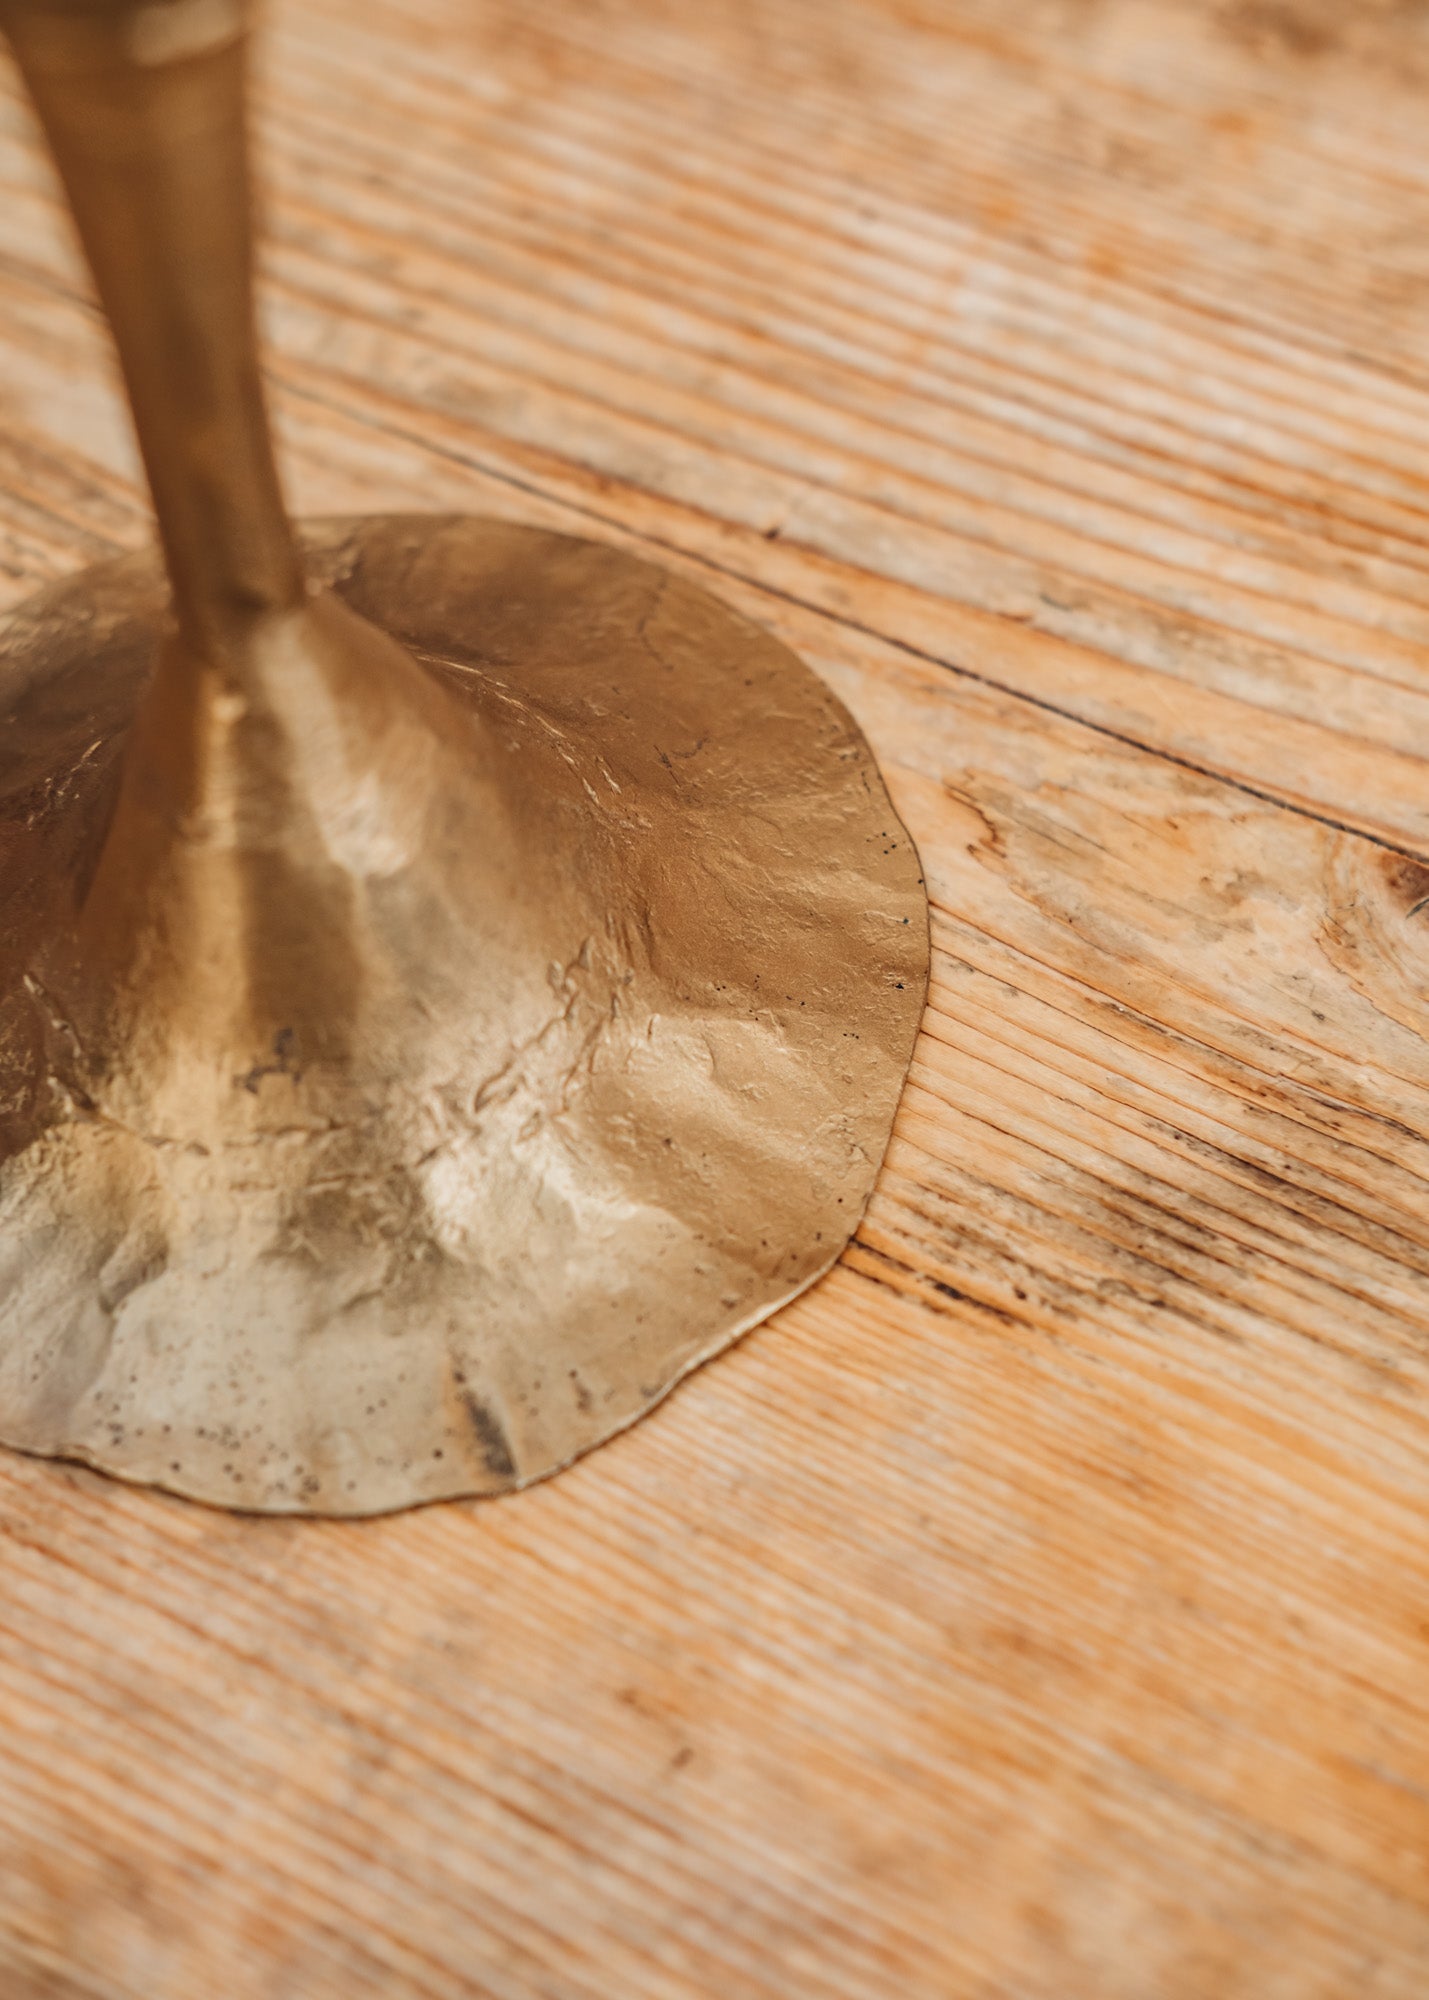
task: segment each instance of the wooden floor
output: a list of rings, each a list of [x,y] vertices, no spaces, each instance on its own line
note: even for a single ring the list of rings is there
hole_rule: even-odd
[[[862,719],[924,857],[935,907],[933,1003],[872,1213],[836,1273],[613,1445],[528,1495],[355,1525],[239,1520],[13,1456],[0,1459],[0,1995],[20,2000],[1424,2000],[1429,1977],[1429,13],[1413,0],[272,0],[260,107],[271,198],[264,298],[291,490],[303,511],[465,507],[612,538],[697,577],[798,646]],[[132,452],[51,183],[7,74],[0,110],[0,567],[5,601],[146,531]]]

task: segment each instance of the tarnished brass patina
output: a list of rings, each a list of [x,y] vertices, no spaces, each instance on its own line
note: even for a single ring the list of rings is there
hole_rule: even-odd
[[[243,105],[244,21],[234,0],[0,0],[0,14],[46,128],[116,340],[155,501],[163,558],[129,558],[50,589],[10,618],[0,640],[0,1439],[216,1502],[265,1510],[359,1514],[526,1483],[600,1442],[830,1266],[865,1208],[910,1057],[927,977],[927,912],[916,858],[859,731],[791,652],[693,586],[607,546],[470,518],[385,517],[289,527],[279,496],[255,359]]]

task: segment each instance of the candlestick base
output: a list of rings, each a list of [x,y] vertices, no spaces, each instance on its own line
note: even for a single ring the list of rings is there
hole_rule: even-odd
[[[681,1378],[827,1270],[865,1209],[910,1059],[928,974],[927,908],[916,856],[861,735],[837,700],[785,647],[695,587],[612,548],[480,519],[385,517],[308,526],[309,575],[331,592],[264,635],[261,667],[238,684],[188,672],[192,701],[144,699],[165,667],[166,591],[156,559],[130,557],[50,589],[10,618],[0,647],[0,1440],[215,1503],[266,1511],[359,1514],[521,1485],[553,1471],[636,1419]]]

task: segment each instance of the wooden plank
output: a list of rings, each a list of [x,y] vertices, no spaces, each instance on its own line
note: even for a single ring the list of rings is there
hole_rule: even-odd
[[[1119,0],[1017,17],[977,1],[702,8],[284,2],[268,71],[277,393],[295,494],[304,509],[468,506],[624,540],[701,578],[799,647],[860,716],[924,856],[936,913],[933,1000],[879,1196],[839,1270],[623,1439],[529,1495],[357,1525],[238,1520],[14,1457],[0,1459],[0,1990],[21,2000],[418,1996],[1057,2000],[1418,2000],[1429,1944],[1428,1473],[1429,1075],[1422,752],[1424,396],[1411,345],[1418,19]],[[0,572],[4,597],[144,532],[132,455],[26,120],[0,122]]]
[[[1429,1232],[1422,1182],[1426,1089],[1355,1060],[1375,1003],[1328,960],[1308,986],[1293,972],[1327,866],[1381,868],[1381,851],[973,687],[959,691],[951,744],[928,728],[950,699],[938,674],[764,599],[764,607],[859,704],[933,871],[939,953],[933,1010],[881,1196],[844,1270],[620,1443],[518,1502],[352,1526],[235,1521],[19,1460],[4,1461],[7,1922],[34,1962],[102,1970],[92,1991],[202,1991],[217,1965],[281,1966],[293,1991],[648,1993],[946,1993],[1001,1979],[1008,1989],[1259,1993],[1287,1961],[1307,1992],[1415,1992],[1425,1946],[1424,1361]],[[1226,954],[1219,935],[1258,902],[1263,953]],[[1157,870],[1131,867],[1127,827],[1162,843]],[[1084,879],[1054,858],[1081,848]]]
[[[814,604],[842,605],[826,567],[867,577],[877,628],[1103,726],[1410,845],[1423,845],[1424,452],[1429,426],[1422,377],[1400,358],[1392,313],[1369,328],[1324,297],[1317,272],[1357,252],[1383,178],[1326,162],[1314,245],[1285,228],[1286,174],[1323,123],[1380,133],[1394,84],[1366,64],[1322,65],[1288,140],[1284,109],[1262,131],[1258,57],[1221,37],[1208,158],[1205,106],[1189,108],[1079,63],[1073,114],[1053,37],[996,37],[954,8],[929,46],[937,102],[913,59],[929,38],[862,8],[788,14],[801,89],[752,69],[738,29],[715,18],[697,40],[567,9],[510,24],[435,4],[422,11],[280,21],[272,129],[276,173],[275,324],[290,364],[307,358],[340,393],[385,396],[386,413],[463,456],[526,446],[699,509],[780,541],[762,568]],[[32,165],[4,161],[18,237],[54,279],[50,200]],[[7,390],[21,418],[47,423],[61,359],[45,345]],[[1154,17],[1169,76],[1204,50],[1204,21],[1178,9]],[[1135,199],[1140,236],[1131,272],[1095,242]],[[1421,200],[1402,174],[1388,185],[1401,232],[1414,230]],[[1180,265],[1200,246],[1194,285],[1163,271],[1173,225]],[[1244,240],[1263,246],[1247,302]],[[858,58],[857,95],[827,83]],[[506,72],[487,76],[487,42],[500,47]]]

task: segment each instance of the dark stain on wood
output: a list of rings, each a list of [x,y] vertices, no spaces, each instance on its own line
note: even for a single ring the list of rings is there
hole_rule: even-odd
[[[1381,865],[1384,882],[1392,908],[1407,920],[1423,916],[1429,909],[1429,866],[1411,857],[1395,853],[1385,853]]]

